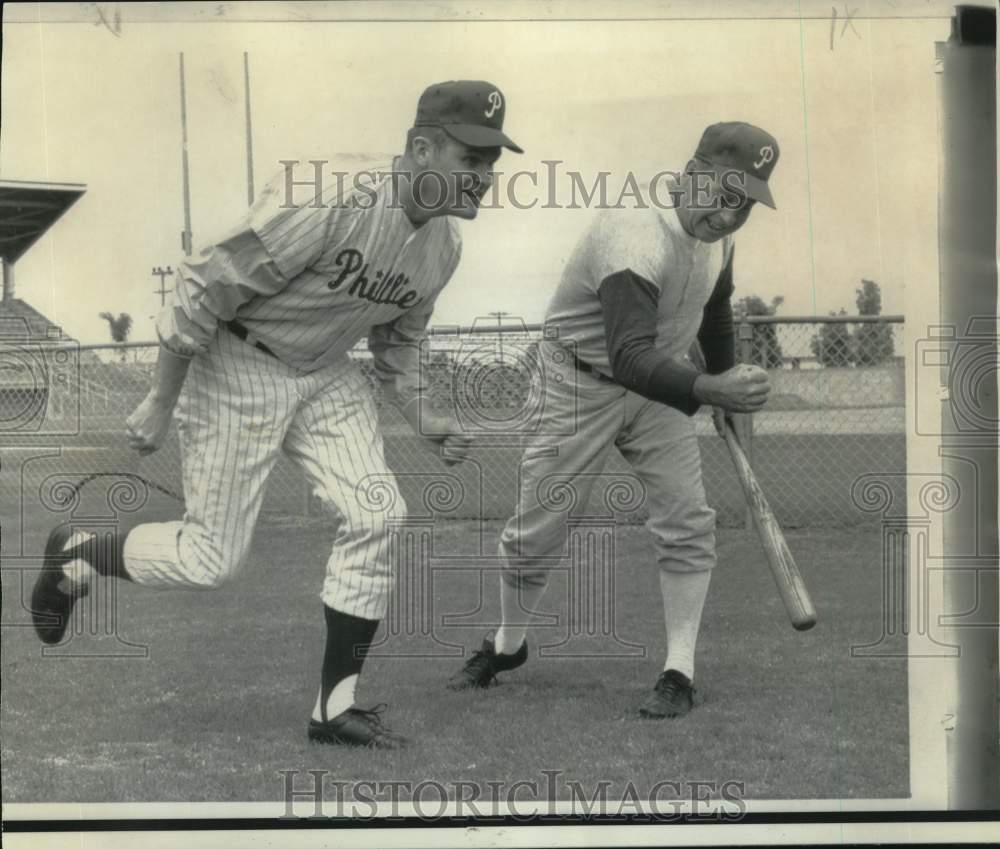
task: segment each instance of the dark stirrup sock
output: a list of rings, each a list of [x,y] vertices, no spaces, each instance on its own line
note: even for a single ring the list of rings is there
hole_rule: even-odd
[[[121,528],[98,527],[92,530],[83,525],[78,533],[90,535],[88,539],[65,551],[67,561],[79,558],[85,559],[99,575],[128,581],[132,580],[125,567],[123,549],[128,530]]]
[[[322,671],[320,706],[322,721],[328,721],[326,706],[330,696],[337,684],[352,675],[360,674],[365,659],[379,624],[379,620],[371,620],[359,618],[324,605],[325,618],[327,627],[327,636]]]

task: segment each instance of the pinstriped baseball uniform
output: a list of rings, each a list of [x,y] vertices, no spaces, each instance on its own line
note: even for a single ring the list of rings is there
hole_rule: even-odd
[[[437,297],[458,264],[461,246],[458,228],[449,217],[437,217],[415,228],[395,199],[392,162],[335,179],[336,163],[325,168],[322,192],[308,185],[289,187],[284,173],[267,186],[245,223],[178,269],[174,295],[158,316],[157,330],[164,347],[193,359],[176,412],[183,462],[186,510],[183,521],[141,525],[131,531],[124,546],[126,569],[136,583],[165,587],[213,587],[233,577],[245,560],[267,477],[283,450],[301,467],[316,493],[338,513],[339,521],[321,597],[326,605],[367,620],[382,618],[389,584],[386,524],[405,517],[405,505],[387,466],[370,386],[346,352],[367,334],[377,371],[389,392],[404,398],[419,390],[418,347]],[[238,335],[226,328],[229,321],[237,322]]]
[[[581,511],[589,499],[594,474],[600,473],[613,445],[621,451],[644,486],[650,515],[647,525],[654,537],[659,564],[668,571],[704,571],[714,566],[714,512],[707,504],[701,478],[700,458],[692,419],[682,411],[651,400],[576,367],[565,350],[606,376],[611,374],[602,305],[598,293],[604,278],[628,268],[650,282],[657,289],[656,348],[672,358],[683,359],[697,337],[705,306],[733,250],[731,236],[709,245],[686,233],[673,209],[604,210],[598,213],[574,249],[547,310],[546,325],[558,327],[560,343],[543,341],[539,350],[543,370],[538,389],[545,393],[544,420],[522,459],[519,507],[502,532],[501,549],[509,568],[503,575],[510,582],[544,583],[546,577],[535,557],[560,555],[565,551],[567,513],[546,503],[545,490],[555,480],[569,484]]]

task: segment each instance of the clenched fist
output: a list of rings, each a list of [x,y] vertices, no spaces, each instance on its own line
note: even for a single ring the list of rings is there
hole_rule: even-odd
[[[437,414],[431,411],[429,402],[425,399],[414,398],[400,406],[400,411],[415,433],[424,438],[440,450],[440,455],[444,463],[449,466],[461,463],[468,457],[472,444],[471,437],[454,418]]]
[[[717,375],[700,374],[695,382],[693,392],[697,401],[719,407],[728,412],[749,413],[760,410],[766,402],[770,391],[770,381],[765,370],[757,366],[742,364]]]
[[[143,456],[153,453],[161,447],[169,429],[172,407],[159,401],[152,394],[146,396],[126,421],[126,433],[129,446]]]
[[[419,435],[439,448],[439,453],[444,463],[449,466],[461,463],[468,457],[472,443],[469,434],[465,433],[458,422],[451,418],[432,414],[426,414],[421,418]]]
[[[449,466],[461,463],[468,458],[472,445],[472,440],[470,436],[459,429],[445,437],[441,443],[441,454],[443,462]]]

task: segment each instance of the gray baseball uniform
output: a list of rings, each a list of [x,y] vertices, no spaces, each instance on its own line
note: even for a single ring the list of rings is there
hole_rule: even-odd
[[[548,308],[545,323],[559,328],[559,341],[540,342],[541,375],[538,390],[544,393],[544,419],[522,462],[519,505],[502,534],[501,550],[507,559],[506,579],[545,582],[539,557],[563,554],[568,513],[545,502],[548,484],[557,479],[570,485],[576,505],[587,504],[594,474],[600,472],[613,445],[619,449],[645,487],[650,514],[647,526],[653,534],[660,566],[673,571],[706,570],[714,566],[714,512],[706,503],[693,421],[685,412],[639,395],[610,380],[609,347],[600,292],[602,281],[626,268],[653,284],[657,301],[655,346],[661,354],[682,361],[700,331],[705,307],[732,255],[731,237],[709,245],[684,231],[674,209],[605,210],[598,213],[575,247]],[[572,362],[572,352],[591,371],[583,370]]]

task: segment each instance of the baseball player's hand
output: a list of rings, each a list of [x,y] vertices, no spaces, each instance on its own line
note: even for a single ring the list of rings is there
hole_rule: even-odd
[[[441,456],[444,463],[449,466],[459,464],[468,458],[472,445],[472,438],[467,434],[456,430],[445,437],[441,442]]]
[[[445,465],[455,465],[464,461],[467,457],[471,448],[472,441],[469,435],[463,431],[458,422],[448,417],[425,414],[421,423],[420,435],[439,448],[440,455]]]
[[[770,391],[770,381],[765,370],[757,366],[742,364],[717,375],[700,374],[696,380],[694,386],[694,396],[698,402],[719,407],[728,412],[750,413],[760,410],[766,402]]]
[[[436,447],[440,448],[442,460],[448,465],[454,465],[464,461],[468,455],[471,445],[471,438],[454,418],[437,414],[432,411],[428,402],[414,398],[400,407],[400,411],[415,433],[427,440]]]
[[[143,456],[153,453],[161,447],[169,429],[172,407],[159,401],[152,395],[147,395],[126,421],[126,433],[129,446]]]

